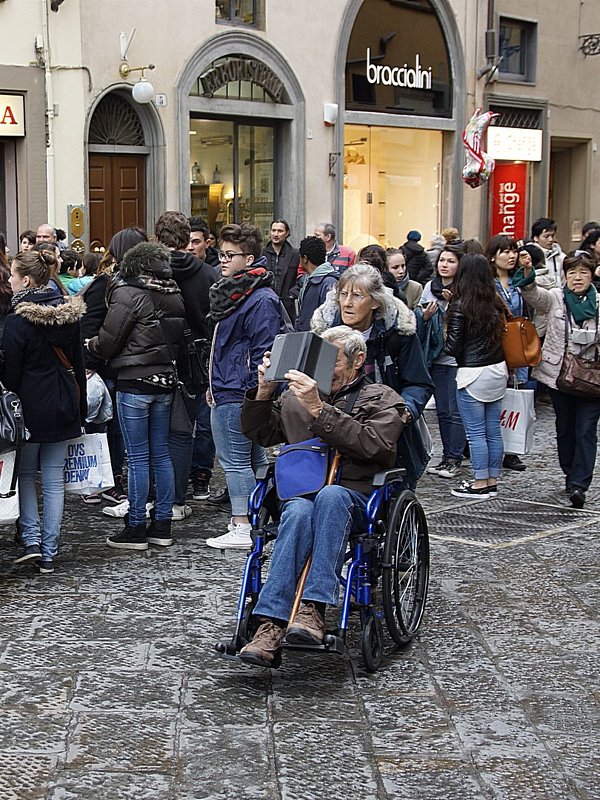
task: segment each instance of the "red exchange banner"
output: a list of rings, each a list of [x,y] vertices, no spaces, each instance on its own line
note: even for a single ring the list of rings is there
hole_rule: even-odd
[[[527,186],[527,163],[497,162],[492,176],[491,197],[491,212],[490,231],[491,235],[504,234],[516,239],[522,239],[526,234]]]

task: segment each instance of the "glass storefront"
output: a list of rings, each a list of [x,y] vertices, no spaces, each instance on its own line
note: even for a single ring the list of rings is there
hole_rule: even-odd
[[[357,125],[346,125],[344,129],[344,243],[356,250],[372,242],[387,247],[403,244],[410,229],[417,229],[423,234],[423,243],[427,242],[435,232],[440,230],[442,140],[443,134],[439,131]]]
[[[205,120],[191,118],[190,123],[190,173],[191,213],[206,219],[210,228],[217,234],[223,225],[234,222],[250,221],[266,231],[274,216],[274,167],[276,132],[274,125],[252,125],[230,120]]]

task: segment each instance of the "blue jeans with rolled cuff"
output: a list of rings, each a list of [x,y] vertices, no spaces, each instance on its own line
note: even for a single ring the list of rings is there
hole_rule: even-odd
[[[502,399],[492,402],[482,402],[473,397],[472,397],[465,388],[457,390],[457,400],[470,448],[471,464],[475,480],[484,480],[490,478],[497,478],[501,475],[504,450],[500,424],[500,419]]]
[[[367,526],[366,507],[368,496],[338,485],[331,485],[323,488],[313,499],[297,498],[287,501],[284,505],[272,554],[269,575],[261,591],[254,611],[255,615],[285,620],[289,619],[296,591],[296,584],[309,554],[312,553],[312,561],[302,596],[303,600],[337,606],[339,595],[339,578],[343,564],[349,535],[365,531]]]

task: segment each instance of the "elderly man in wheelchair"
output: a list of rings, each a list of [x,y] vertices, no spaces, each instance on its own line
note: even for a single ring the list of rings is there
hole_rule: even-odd
[[[287,373],[288,389],[275,400],[277,384],[266,382],[265,371],[269,364],[268,352],[258,368],[258,386],[247,394],[242,410],[242,429],[245,435],[264,446],[272,446],[283,441],[293,444],[317,438],[341,459],[332,468],[337,472],[335,480],[322,488],[306,496],[296,496],[284,500],[267,580],[262,587],[253,614],[258,627],[253,637],[239,652],[239,658],[248,663],[268,667],[278,665],[281,645],[322,645],[325,635],[325,607],[338,604],[340,578],[349,535],[367,530],[367,504],[375,474],[395,466],[397,441],[403,428],[404,401],[396,392],[386,385],[371,383],[362,369],[367,354],[363,335],[346,326],[337,326],[322,335],[339,349],[330,397],[321,398],[315,380],[296,370]],[[290,620],[299,579],[310,556],[298,613]]]

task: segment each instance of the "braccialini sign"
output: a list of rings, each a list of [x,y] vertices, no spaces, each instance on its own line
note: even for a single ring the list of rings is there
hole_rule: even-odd
[[[410,67],[406,62],[402,67],[398,66],[391,67],[387,65],[373,64],[371,60],[371,49],[367,47],[367,79],[369,83],[374,84],[431,90],[432,86],[432,68],[422,69],[420,61],[420,54],[416,54],[414,67]]]

